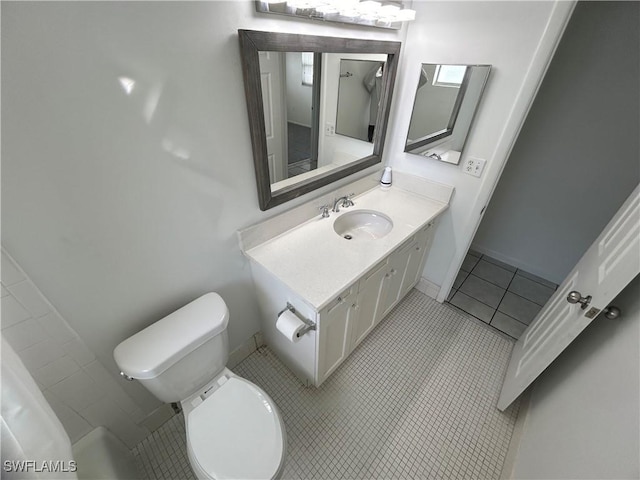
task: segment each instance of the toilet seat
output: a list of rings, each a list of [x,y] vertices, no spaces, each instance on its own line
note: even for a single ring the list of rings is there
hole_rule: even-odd
[[[263,390],[247,380],[235,376],[230,378],[188,414],[186,421],[188,454],[193,468],[199,478],[230,479],[268,479],[276,477],[279,473],[283,463],[285,442],[282,421],[274,403]]]

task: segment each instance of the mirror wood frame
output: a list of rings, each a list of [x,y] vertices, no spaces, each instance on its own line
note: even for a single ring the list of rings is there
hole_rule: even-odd
[[[384,145],[401,44],[400,42],[316,36],[248,30],[240,29],[238,33],[240,42],[242,65],[257,186],[260,209],[264,211],[341,179],[375,164],[380,163]],[[262,91],[260,77],[259,51],[285,52],[346,53],[374,53],[387,54],[387,61],[383,75],[383,90],[380,97],[380,106],[373,141],[373,153],[356,161],[326,173],[284,188],[272,193],[267,158],[267,148]]]

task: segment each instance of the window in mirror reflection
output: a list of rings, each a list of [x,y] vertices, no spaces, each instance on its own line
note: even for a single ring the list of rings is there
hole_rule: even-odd
[[[312,52],[301,52],[302,78],[302,85],[309,86],[313,86],[313,58],[314,56]]]
[[[435,86],[459,88],[463,82],[467,67],[463,65],[436,65],[433,80],[433,85]]]

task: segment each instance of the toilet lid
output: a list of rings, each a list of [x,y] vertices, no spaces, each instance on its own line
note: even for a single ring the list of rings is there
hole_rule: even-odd
[[[202,469],[212,478],[239,479],[273,478],[279,470],[283,455],[283,432],[280,417],[272,401],[260,388],[248,381],[241,378],[231,377],[188,415],[188,438],[192,455]]]

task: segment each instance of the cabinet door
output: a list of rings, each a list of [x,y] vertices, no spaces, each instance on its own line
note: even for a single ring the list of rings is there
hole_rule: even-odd
[[[356,311],[353,319],[352,336],[352,349],[360,343],[374,327],[377,322],[382,316],[382,302],[381,293],[383,289],[383,282],[387,273],[387,263],[386,261],[376,267],[373,272],[359,282],[359,290],[354,307]]]
[[[400,297],[400,292],[402,284],[403,276],[406,270],[409,257],[415,246],[415,242],[410,242],[397,251],[391,254],[388,264],[389,266],[388,274],[384,280],[385,285],[383,286],[384,300],[382,303],[383,311],[380,320],[389,313],[389,312],[395,305]]]
[[[406,271],[404,273],[399,298],[403,298],[409,291],[412,287],[416,285],[420,278],[423,270],[427,252],[430,246],[433,232],[432,222],[417,235],[415,243],[409,255]]]
[[[316,386],[320,385],[342,362],[349,354],[351,350],[351,335],[353,316],[357,312],[353,305],[356,297],[354,286],[349,291],[332,302],[320,312],[318,324],[318,372]]]

